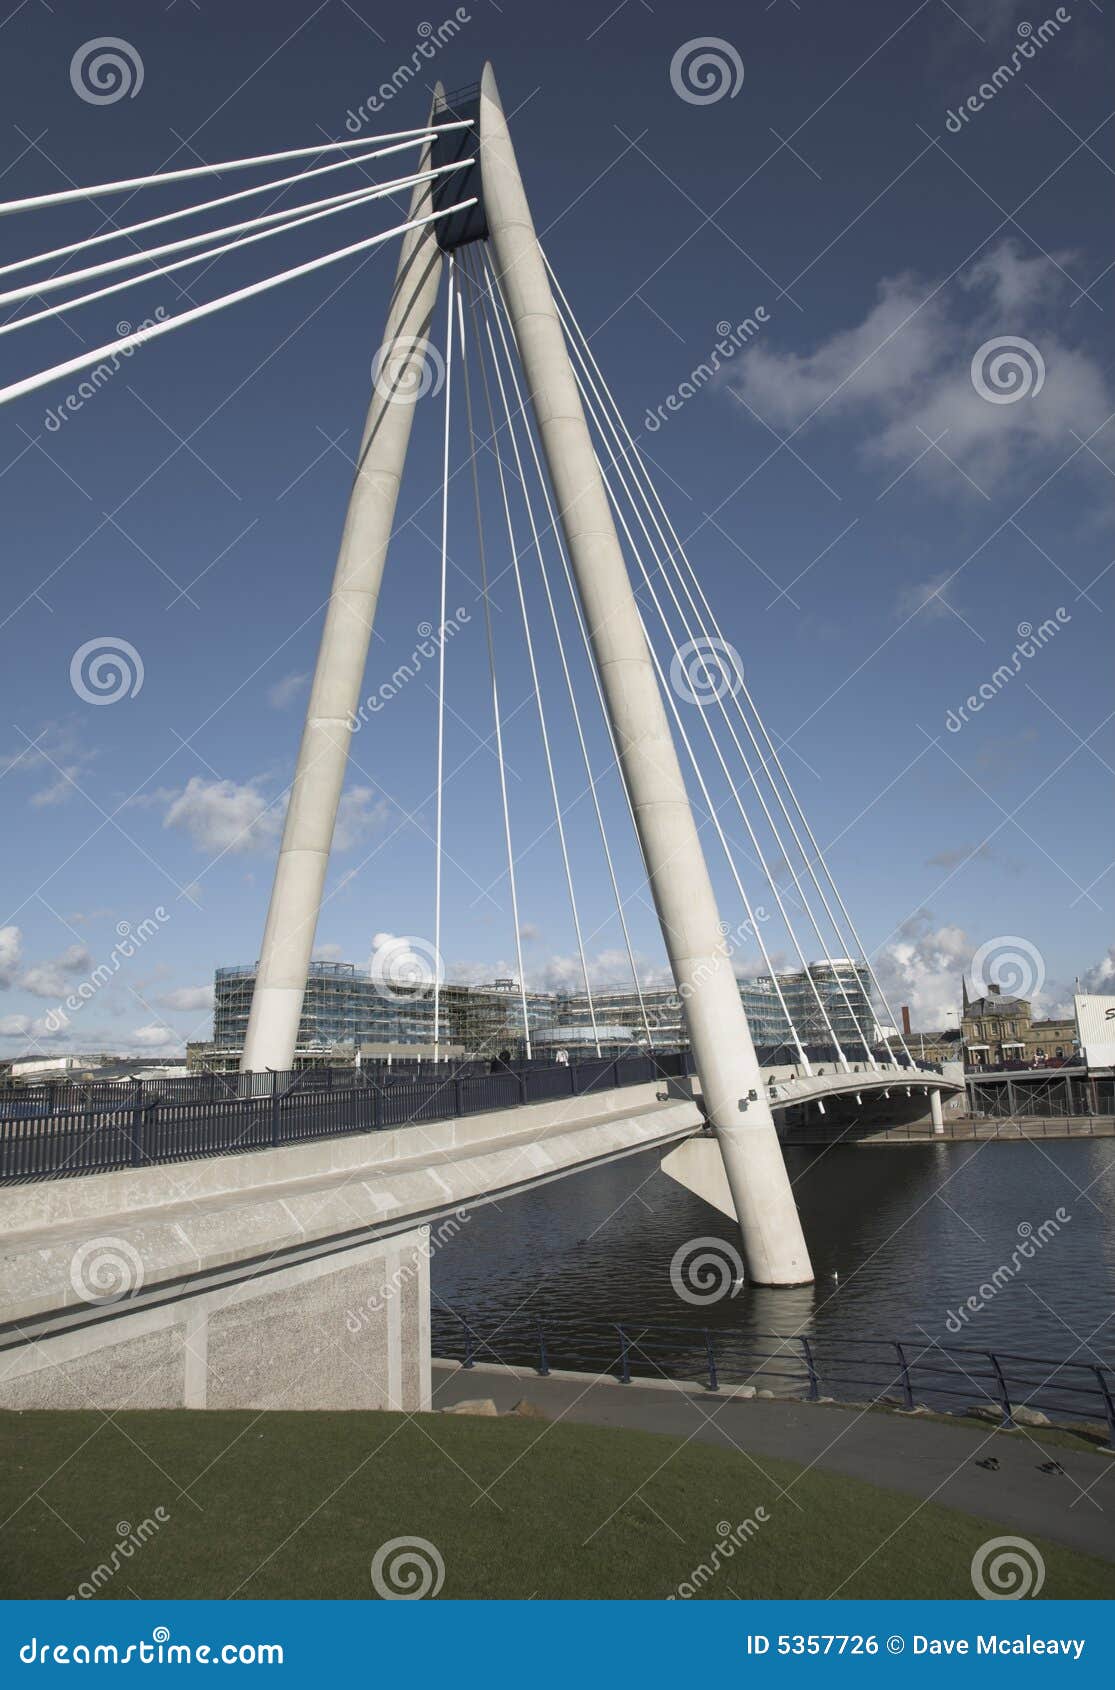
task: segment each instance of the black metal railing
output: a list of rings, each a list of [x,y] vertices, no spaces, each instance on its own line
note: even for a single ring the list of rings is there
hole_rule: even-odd
[[[178,1079],[122,1083],[105,1081],[42,1087],[0,1095],[0,1183],[122,1169],[434,1121],[683,1076],[688,1070],[687,1053],[657,1053],[549,1064],[472,1063],[347,1069],[312,1069],[282,1074],[201,1074]]]
[[[1013,1117],[965,1118],[946,1122],[936,1131],[928,1120],[879,1129],[865,1122],[855,1132],[835,1133],[820,1120],[786,1128],[780,1136],[786,1146],[868,1142],[872,1144],[893,1142],[934,1143],[993,1139],[1012,1140],[1039,1138],[1115,1137],[1115,1116],[1100,1116]]]
[[[587,1323],[516,1315],[497,1324],[487,1337],[459,1311],[443,1308],[434,1314],[434,1353],[461,1362],[467,1369],[484,1362],[530,1366],[543,1376],[556,1367],[601,1374],[629,1385],[634,1378],[695,1382],[715,1393],[727,1385],[804,1399],[865,1400],[908,1410],[923,1407],[954,1413],[990,1411],[1002,1427],[1015,1427],[1020,1410],[1038,1411],[1053,1422],[1092,1422],[1107,1428],[1107,1447],[1115,1451],[1115,1366],[1107,1362],[1045,1359],[1005,1350],[931,1344],[923,1336],[907,1339],[757,1333],[623,1321]]]

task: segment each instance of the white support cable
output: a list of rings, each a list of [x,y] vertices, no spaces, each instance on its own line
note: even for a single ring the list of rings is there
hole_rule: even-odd
[[[592,989],[575,890],[547,723],[517,547],[487,368],[480,337],[477,332],[477,359],[481,372],[508,536],[508,540],[541,736],[579,959],[587,997],[593,1040],[597,1057],[602,1054]],[[511,416],[501,372],[496,361],[495,346],[485,309],[484,323],[507,427],[511,434]],[[474,288],[470,304],[476,320],[479,286],[466,259],[465,269]],[[535,552],[540,556],[540,545],[532,509],[527,498],[527,509]],[[512,435],[512,444],[518,477],[526,500],[525,483],[517,444]]]
[[[879,1067],[871,1044],[828,947],[828,943],[794,865],[794,861],[768,805],[759,780],[729,716],[722,693],[717,688],[715,697],[734,747],[758,801],[776,846],[788,868],[799,900],[821,948],[822,955],[839,990],[869,1064],[874,1070]],[[628,498],[632,498],[631,486],[637,487],[663,548],[660,552],[648,533],[641,515],[638,519],[690,643],[696,646],[691,625],[672,585],[669,564],[687,597],[700,634],[711,643],[708,628],[695,599],[673,557],[670,546],[636,476],[620,437],[609,420],[610,431],[629,471],[631,485],[625,486]],[[849,1065],[830,1017],[823,1005],[820,992],[795,933],[790,932],[805,974],[835,1045],[838,1057],[847,1072]],[[771,788],[780,805],[794,841],[831,921],[826,899],[777,787],[771,780]],[[740,718],[761,766],[769,776],[761,749],[746,716],[739,710]],[[760,851],[760,864],[773,886],[773,876]],[[742,671],[733,663],[734,678],[743,686]],[[609,390],[601,373],[599,381],[606,394]],[[732,649],[720,633],[718,643]],[[735,696],[734,687],[727,689]]]
[[[193,252],[173,263],[133,275],[84,295],[58,302],[28,316],[11,319],[0,324],[0,336],[9,334],[47,319],[61,316],[84,305],[196,264],[207,263],[235,250],[307,225],[345,210],[359,207],[383,197],[382,190],[356,189],[317,203],[323,208],[300,217],[291,216],[287,221],[199,252]],[[429,179],[428,174],[390,185],[394,187],[409,187]],[[262,220],[274,224],[274,218]],[[136,254],[136,260],[148,255]]]
[[[445,656],[447,600],[449,476],[456,267],[454,255],[450,252],[448,267],[448,296],[446,328],[445,383],[440,551],[439,642],[437,708],[435,847],[434,990],[433,1008],[435,1061],[440,1059],[440,1001],[442,900],[444,731],[445,719]]]
[[[468,160],[421,172],[380,185],[364,185],[324,199],[287,207],[233,224],[190,235],[151,249],[139,249],[86,268],[34,281],[0,293],[0,307],[33,297],[203,245],[208,242],[291,221],[319,209],[364,200],[376,200],[439,175],[462,168]]]
[[[461,358],[462,382],[466,409],[471,477],[474,497],[485,621],[500,788],[521,1006],[527,1060],[533,1057],[522,956],[522,947],[502,734],[502,721],[499,700],[492,619],[478,467],[478,451],[473,419],[464,315],[459,290],[457,308]]]
[[[655,647],[643,622],[644,637],[663,693],[686,751],[706,805],[706,810],[719,839],[733,879],[744,906],[752,930],[769,973],[792,1040],[806,1075],[813,1073],[810,1062],[786,1003],[778,977],[738,870],[728,841],[720,822],[718,813],[678,710],[668,678],[664,672]],[[641,557],[605,468],[598,456],[597,462],[614,511],[622,527],[629,546],[649,586],[649,579]]]
[[[767,863],[751,820],[741,799],[706,711],[702,707],[701,714],[711,744],[749,837],[760,868],[769,884],[788,934],[798,956],[825,1026],[832,1040],[842,1067],[848,1072],[849,1064],[816,983],[809,971],[807,961],[776,882]],[[607,437],[596,408],[600,403],[595,382],[563,317],[562,324],[572,349],[585,374],[585,380],[573,369],[583,396],[588,404],[587,380],[595,401],[591,412],[603,447],[608,453],[619,484],[630,503],[632,511],[641,528],[652,558],[670,589],[688,636],[692,637],[668,578],[662,570],[661,562],[619,465],[607,443]],[[671,631],[669,621],[638,548],[631,542],[642,576],[665,632],[668,645],[677,653],[677,643]],[[663,685],[668,694],[673,692],[663,678]],[[631,541],[630,531],[624,521],[625,531]],[[611,492],[611,483],[604,477]],[[801,1045],[794,1029],[799,1049]]]
[[[172,331],[358,253],[369,250],[397,236],[477,204],[475,196],[460,203],[409,221],[385,231],[232,292],[91,350],[55,366],[0,389],[0,404],[7,403],[54,381],[119,355],[131,347],[141,345]]]
[[[608,422],[608,429],[623,459],[628,475],[623,474],[605,435],[604,441],[656,565],[662,575],[687,639],[693,647],[697,645],[687,616],[673,585],[667,563],[673,564],[674,571],[688,598],[701,633],[708,639],[708,632],[692,594],[671,555],[670,547],[651,505],[638,481],[622,439],[597,393],[602,413]],[[822,954],[832,973],[870,1065],[876,1069],[878,1065],[865,1030],[861,1025],[843,981],[828,950],[827,942],[794,866],[793,861],[770,810],[757,777],[735,730],[719,689],[715,689],[715,699],[734,746],[761,807],[775,844],[787,865],[802,907],[822,948]],[[848,1071],[849,1065],[841,1043],[779,894],[774,878],[753,833],[752,840],[758,854],[761,868],[771,884],[803,970],[843,1068]],[[610,402],[611,408],[618,412],[618,406],[570,308],[566,309],[599,381],[599,386]],[[632,487],[637,487],[644,505],[658,534],[661,551],[649,532],[635,501]],[[744,820],[751,831],[746,814],[726,764],[721,756],[720,762]],[[749,724],[740,712],[745,728],[749,734],[756,753],[762,763],[762,755]],[[569,325],[563,315],[562,320],[565,333],[573,340]],[[578,356],[590,379],[588,367],[578,347]],[[715,737],[709,725],[710,738],[720,756]],[[668,625],[663,618],[668,640],[672,638]],[[795,842],[802,848],[794,830]],[[742,685],[742,674],[736,673]]]
[[[750,738],[792,833],[794,840],[816,888],[841,949],[855,948],[863,959],[869,977],[890,1020],[894,1024],[894,1016],[870,958],[856,930],[839,889],[774,745],[762,716],[741,674],[740,685],[813,848],[816,862],[820,863],[844,918],[853,945],[849,948],[815,871],[815,863],[802,845],[778,784],[772,776],[737,695],[733,692],[736,709]],[[635,462],[661,513],[674,543],[673,550],[683,561],[718,639],[725,644],[723,633],[698,576],[681,541],[642,454],[602,373],[591,347],[547,258],[543,255],[548,272],[601,383],[630,448]],[[692,595],[663,535],[664,546],[696,612]],[[912,1063],[913,1059],[904,1037],[895,1023],[906,1056]],[[889,1038],[884,1034],[883,1042],[892,1061],[894,1057]],[[862,1034],[858,1018],[852,1009],[853,1019]],[[834,965],[825,947],[825,960]],[[661,536],[661,528],[655,517],[655,525]],[[646,497],[640,484],[640,491],[645,503]],[[847,994],[840,983],[847,1003]]]
[[[507,369],[512,385],[518,414],[522,416],[533,465],[546,508],[548,523],[561,561],[613,755],[613,761],[622,786],[636,842],[640,843],[638,830],[592,650],[534,437],[529,425],[508,337],[514,338],[514,330],[487,252],[483,253],[488,293],[493,298],[493,311]],[[646,1007],[597,788],[599,777],[594,776],[569,663],[543,552],[541,548],[512,424],[509,429],[532,526],[541,576],[562,667],[600,835],[648,1048],[653,1052],[653,1040]]]
[[[49,206],[197,178],[224,174],[233,171],[284,162],[289,159],[317,156],[367,146],[373,142],[382,143],[398,141],[420,146],[435,140],[439,133],[472,126],[472,120],[461,120],[415,130],[408,130],[236,159],[173,171],[107,182],[18,199],[0,203],[0,215],[38,209]]]
[[[764,961],[770,974],[776,995],[806,1075],[813,1073],[811,1065],[785,1001],[778,978],[719,819],[718,811],[712,799],[657,653],[643,621],[643,633],[661,690],[683,743],[706,805],[707,814],[717,834]],[[640,553],[598,451],[596,460],[609,500],[660,614],[661,610]],[[603,440],[603,431],[595,414],[593,399],[575,365],[571,365],[586,411]]]
[[[130,225],[119,226],[102,233],[1,266],[0,276],[16,273],[38,264],[46,264],[121,238],[130,238],[144,231],[194,215],[202,215],[253,196],[308,182],[318,177],[366,163],[410,149],[416,143],[406,142],[355,157],[254,185],[238,192],[188,206]]]

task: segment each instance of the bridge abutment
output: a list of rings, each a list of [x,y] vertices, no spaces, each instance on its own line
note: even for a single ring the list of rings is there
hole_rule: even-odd
[[[12,1409],[146,1408],[243,1409],[422,1410],[430,1404],[430,1348],[429,1227],[422,1226],[332,1254],[251,1274],[240,1281],[137,1307],[132,1302],[88,1307],[86,1320],[49,1332],[0,1355],[0,1405]],[[102,1244],[129,1245],[126,1233]]]

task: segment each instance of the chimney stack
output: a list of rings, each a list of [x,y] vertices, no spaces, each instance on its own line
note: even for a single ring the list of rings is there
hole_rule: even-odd
[[[909,1007],[904,1004],[901,1008],[902,1028],[904,1036],[909,1037],[912,1031]]]

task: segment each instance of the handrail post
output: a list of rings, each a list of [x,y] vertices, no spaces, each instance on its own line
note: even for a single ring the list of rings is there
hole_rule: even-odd
[[[808,1371],[809,1383],[808,1400],[815,1401],[819,1399],[820,1391],[820,1383],[811,1344],[807,1337],[802,1336],[799,1340],[801,1344],[804,1358]]]
[[[281,1096],[278,1086],[278,1072],[274,1070],[271,1073],[270,1121],[270,1138],[272,1147],[280,1146],[281,1114]]]
[[[144,1136],[145,1114],[142,1091],[142,1081],[137,1081],[134,1086],[131,1113],[131,1139],[132,1147],[131,1166],[141,1166],[145,1164]]]
[[[619,1334],[621,1347],[620,1358],[620,1383],[627,1385],[631,1383],[631,1377],[629,1358],[629,1342],[624,1327],[618,1323],[616,1328]]]
[[[708,1376],[708,1387],[710,1391],[715,1392],[719,1390],[719,1383],[712,1334],[710,1330],[706,1328],[704,1334],[705,1338]]]
[[[1111,1389],[1105,1377],[1105,1368],[1101,1365],[1094,1368],[1104,1401],[1106,1415],[1108,1427],[1108,1443],[1106,1447],[1110,1452],[1115,1452],[1115,1403],[1113,1399]]]
[[[540,1376],[545,1377],[550,1374],[545,1336],[542,1322],[539,1317],[536,1322],[538,1335],[539,1349],[539,1361],[538,1372]]]
[[[993,1352],[987,1352],[996,1376],[999,1388],[1003,1413],[1003,1419],[1000,1429],[1012,1429],[1014,1425],[1011,1410],[1011,1404],[1008,1389],[1005,1378],[997,1357]]]
[[[902,1377],[904,1405],[907,1410],[911,1410],[915,1407],[911,1384],[909,1368],[902,1344],[896,1341],[894,1345],[899,1361]]]

